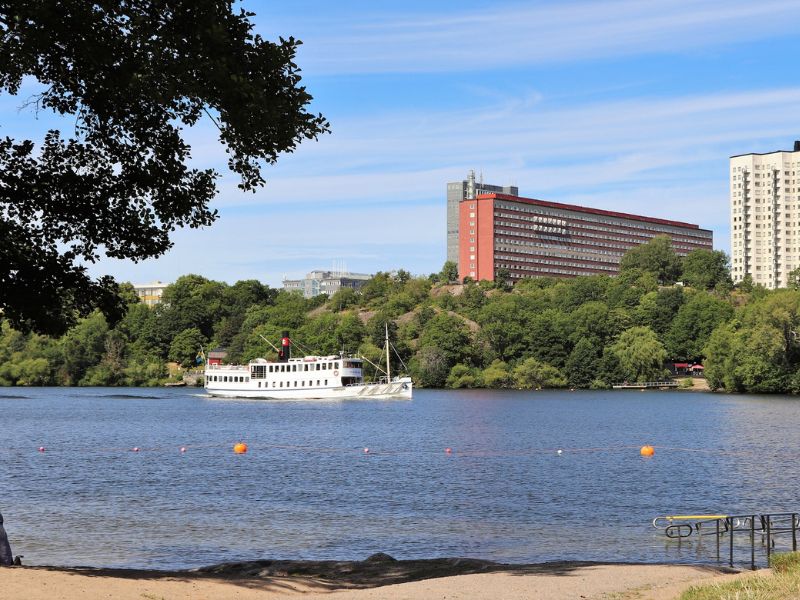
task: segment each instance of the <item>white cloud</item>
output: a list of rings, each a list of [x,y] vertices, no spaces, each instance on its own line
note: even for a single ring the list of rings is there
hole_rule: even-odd
[[[344,261],[349,269],[356,272],[371,272],[404,268],[419,272],[438,270],[444,260],[444,239],[445,217],[440,205],[416,206],[413,210],[396,207],[375,208],[371,210],[300,210],[290,213],[268,210],[258,215],[227,215],[223,209],[221,218],[213,227],[202,230],[181,230],[174,234],[175,247],[162,258],[135,264],[125,261],[106,260],[91,267],[91,272],[97,275],[111,271],[118,279],[142,282],[155,280],[170,281],[183,274],[196,272],[210,278],[232,283],[238,280],[256,278],[278,287],[283,277],[298,277],[315,268],[329,268],[334,260]]]
[[[421,273],[439,269],[445,255],[445,182],[463,178],[468,168],[483,168],[488,182],[518,185],[525,196],[692,222],[714,230],[716,247],[728,250],[727,163],[729,154],[789,147],[793,138],[786,132],[800,131],[800,88],[781,89],[662,98],[642,98],[569,107],[511,99],[469,111],[383,114],[340,122],[337,134],[287,157],[267,172],[268,186],[254,195],[238,193],[232,180],[224,180],[218,203],[224,217],[209,230],[177,232],[175,249],[165,258],[135,268],[152,270],[136,279],[169,278],[194,269],[226,281],[256,276],[277,285],[284,271],[291,277],[343,258],[352,270],[369,271],[402,267]],[[120,264],[121,273],[140,273]],[[194,256],[203,256],[198,268],[192,265]]]
[[[285,26],[308,43],[300,49],[300,62],[310,74],[465,71],[661,52],[685,52],[708,46],[759,39],[785,33],[793,33],[800,16],[800,4],[794,0],[649,0],[616,0],[505,5],[482,11],[415,15],[385,12],[377,8],[371,13],[321,21],[308,18]]]
[[[223,192],[223,205],[258,202],[285,205],[293,201],[314,204],[350,203],[368,206],[443,197],[445,181],[463,178],[468,168],[482,168],[491,182],[518,183],[524,193],[539,197],[582,189],[589,191],[605,186],[624,186],[667,177],[707,181],[726,169],[729,154],[775,149],[791,144],[791,131],[800,131],[800,88],[665,98],[642,98],[573,107],[565,107],[508,102],[459,113],[427,112],[423,126],[418,115],[394,113],[341,121],[337,134],[286,159],[268,173],[268,186],[250,201],[232,192]],[[716,165],[717,171],[709,172],[709,165]]]

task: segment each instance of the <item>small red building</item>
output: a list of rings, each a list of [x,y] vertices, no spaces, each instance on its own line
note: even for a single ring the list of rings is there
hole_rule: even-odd
[[[218,348],[213,350],[209,352],[208,359],[208,365],[220,365],[227,356],[228,354],[226,349],[222,348]]]

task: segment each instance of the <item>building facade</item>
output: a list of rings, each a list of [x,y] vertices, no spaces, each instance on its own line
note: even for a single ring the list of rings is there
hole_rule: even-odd
[[[771,289],[787,286],[789,273],[800,266],[800,141],[794,141],[794,151],[778,151],[761,154],[754,153],[732,156],[730,160],[731,271],[734,283],[741,282],[746,275],[750,275],[754,283]]]
[[[162,295],[164,290],[169,284],[158,281],[148,284],[133,284],[134,290],[142,303],[150,307],[152,307],[160,303]]]
[[[530,277],[569,277],[598,274],[617,275],[623,255],[630,249],[660,235],[668,235],[672,240],[672,247],[679,256],[684,256],[694,249],[713,249],[713,233],[693,224],[526,198],[503,194],[492,193],[465,200],[459,204],[460,234],[459,275],[462,279],[467,276],[477,280],[494,280],[499,269],[507,270],[512,280]]]
[[[473,199],[480,195],[490,193],[502,193],[517,196],[519,192],[516,186],[500,186],[484,184],[482,180],[476,181],[474,170],[470,170],[467,180],[456,182],[448,182],[447,187],[447,260],[459,264],[459,230],[460,226],[459,205],[464,199]]]
[[[316,270],[307,274],[304,279],[296,280],[283,280],[284,290],[301,292],[305,298],[311,298],[321,294],[327,294],[331,296],[342,288],[360,289],[372,276],[365,274]]]

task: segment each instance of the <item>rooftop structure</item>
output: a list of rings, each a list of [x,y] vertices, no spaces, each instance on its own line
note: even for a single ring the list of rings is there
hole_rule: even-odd
[[[481,175],[480,181],[476,181],[474,170],[470,170],[467,179],[459,182],[448,182],[447,187],[447,260],[458,264],[459,258],[459,229],[460,225],[459,212],[459,203],[466,199],[473,199],[480,195],[490,193],[501,193],[515,195],[519,194],[518,188],[514,186],[499,186],[484,183]]]

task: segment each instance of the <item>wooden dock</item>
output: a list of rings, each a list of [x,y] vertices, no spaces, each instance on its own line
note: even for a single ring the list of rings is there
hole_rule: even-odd
[[[654,381],[652,382],[630,383],[624,383],[615,384],[611,387],[614,389],[660,389],[677,388],[679,385],[677,381]]]

